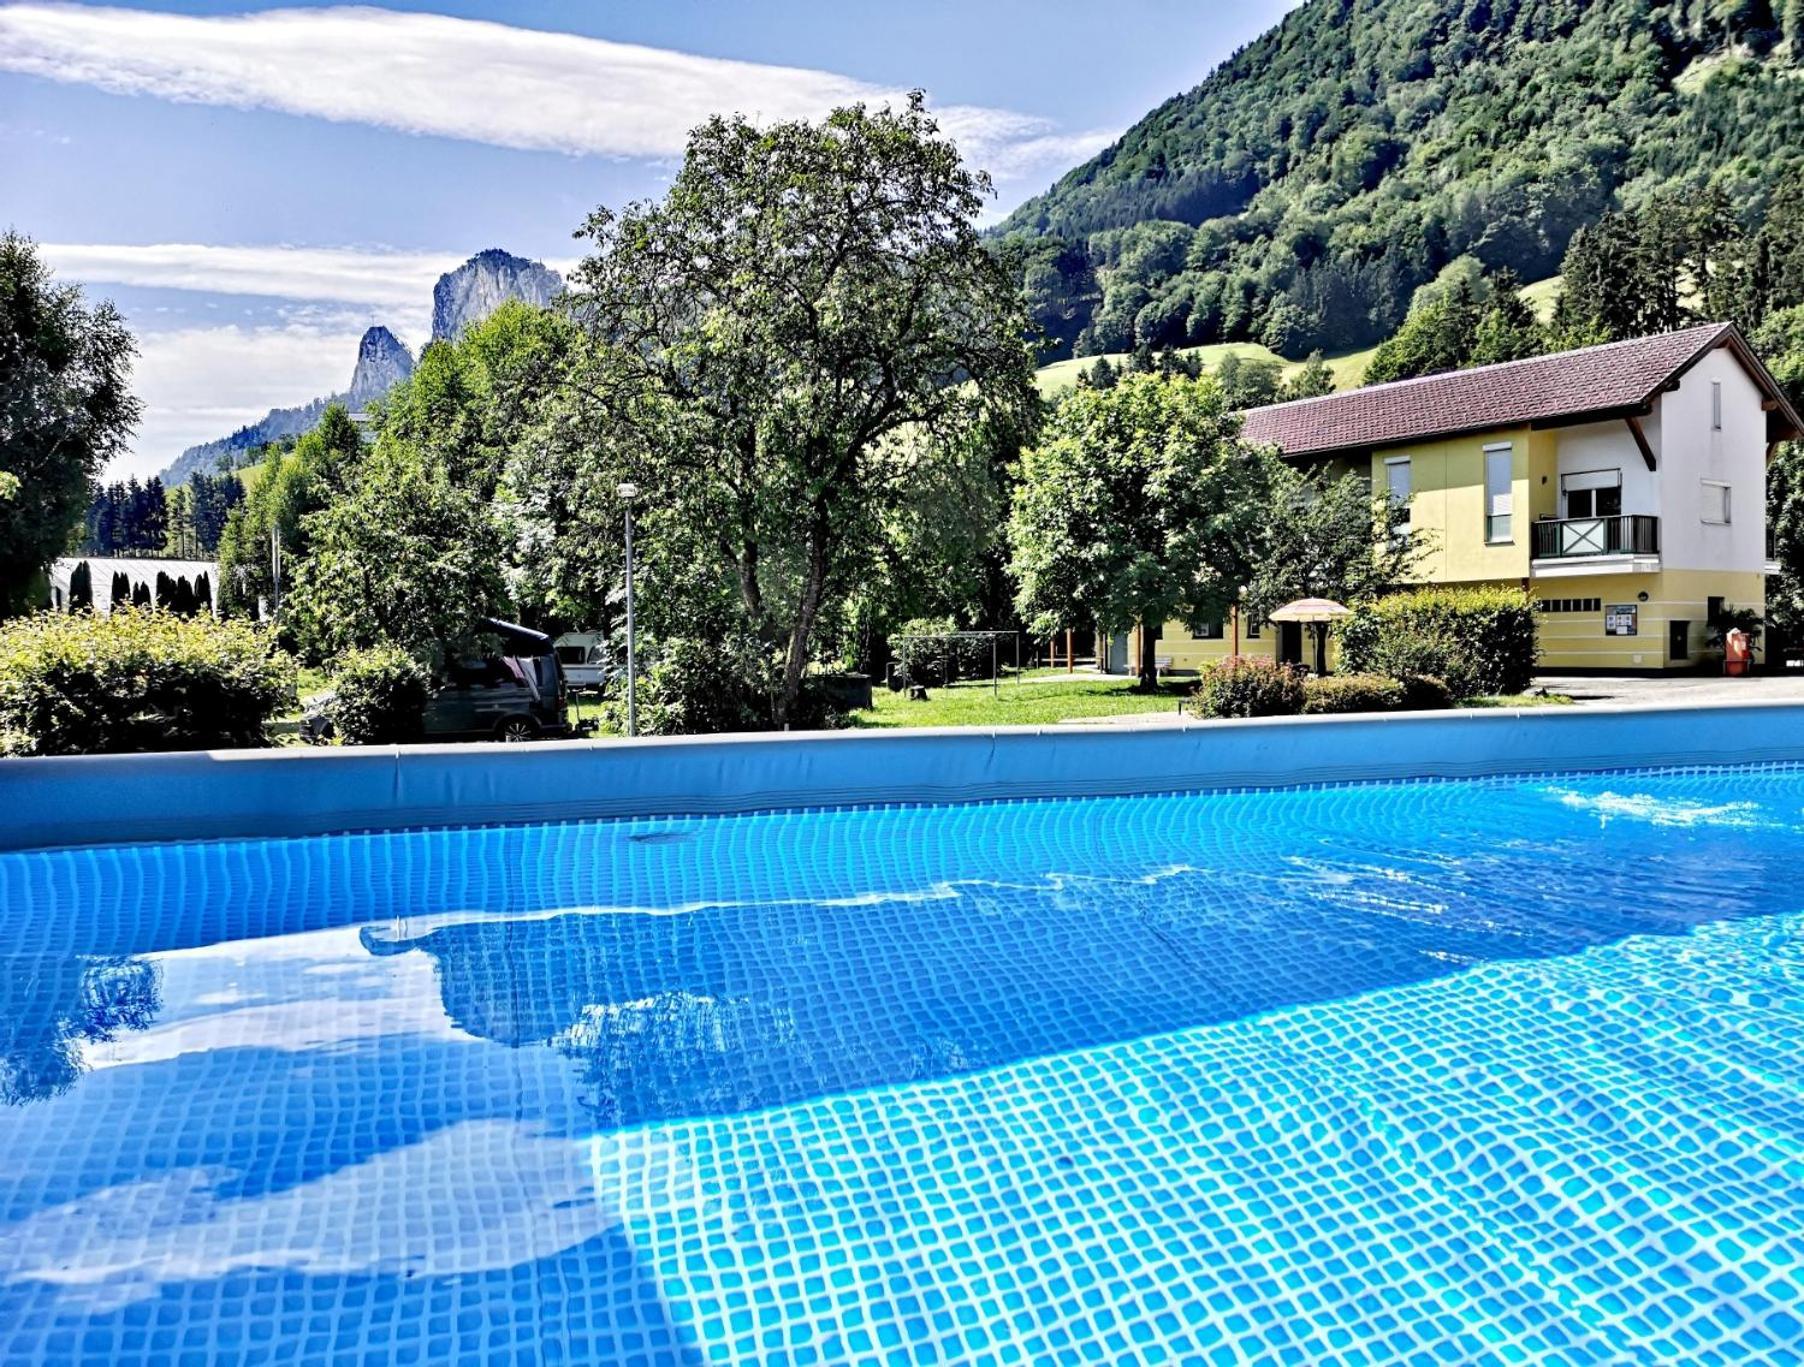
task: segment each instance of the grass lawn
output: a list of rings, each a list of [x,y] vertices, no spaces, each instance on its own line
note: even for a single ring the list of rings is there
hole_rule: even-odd
[[[1533,692],[1509,695],[1484,696],[1467,699],[1459,705],[1464,708],[1527,708],[1549,706],[1564,706],[1573,704],[1573,698],[1566,694],[1542,692]]]
[[[1239,355],[1243,360],[1275,361],[1283,365],[1283,375],[1287,377],[1302,368],[1301,363],[1288,361],[1258,343],[1243,342],[1179,348],[1180,354],[1197,356],[1208,370],[1213,370],[1230,353]],[[1052,362],[1036,372],[1036,381],[1043,397],[1051,398],[1075,384],[1079,371],[1095,365],[1095,355]],[[1337,388],[1355,388],[1362,379],[1373,349],[1325,357],[1334,374]],[[1122,368],[1132,359],[1125,352],[1108,356],[1112,365]]]
[[[1153,695],[1137,692],[1130,680],[1078,676],[1040,682],[1030,675],[1027,679],[1004,681],[998,698],[988,682],[957,683],[950,688],[931,688],[926,702],[910,702],[904,693],[893,693],[880,685],[875,691],[873,707],[848,714],[854,727],[1051,725],[1067,719],[1152,712],[1175,713],[1179,703],[1195,686],[1194,679],[1166,686]]]

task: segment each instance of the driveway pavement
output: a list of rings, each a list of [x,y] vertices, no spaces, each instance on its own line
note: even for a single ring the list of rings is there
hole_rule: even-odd
[[[1760,701],[1804,701],[1804,669],[1736,678],[1705,674],[1605,676],[1571,676],[1551,674],[1537,676],[1531,688],[1572,696],[1574,706],[1632,705],[1681,707],[1713,703]],[[1106,725],[1124,728],[1181,727],[1187,720],[1174,709],[1169,711],[1065,719],[1069,725]]]
[[[1731,679],[1717,674],[1687,674],[1671,676],[1578,676],[1542,675],[1537,677],[1533,687],[1570,695],[1577,706],[1615,704],[1685,706],[1712,703],[1754,701],[1804,701],[1804,669]]]

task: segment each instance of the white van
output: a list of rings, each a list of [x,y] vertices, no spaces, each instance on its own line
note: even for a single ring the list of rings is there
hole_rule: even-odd
[[[555,638],[554,649],[567,685],[573,689],[601,689],[612,674],[606,637],[599,632],[570,632]]]

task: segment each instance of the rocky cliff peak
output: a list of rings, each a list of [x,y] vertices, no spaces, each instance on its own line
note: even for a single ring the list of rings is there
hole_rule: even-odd
[[[413,368],[413,358],[406,346],[384,326],[374,326],[367,330],[360,341],[355,370],[347,395],[348,403],[354,410],[385,394],[394,386],[411,375]]]
[[[500,249],[487,249],[476,254],[461,266],[441,276],[434,289],[432,336],[433,341],[454,339],[471,325],[484,319],[509,299],[520,299],[539,306],[547,305],[564,287],[561,277],[542,263],[514,256]]]

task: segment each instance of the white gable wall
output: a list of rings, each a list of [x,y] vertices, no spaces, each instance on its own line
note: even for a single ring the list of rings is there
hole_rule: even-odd
[[[1605,470],[1620,470],[1623,514],[1657,515],[1661,507],[1657,473],[1649,470],[1624,420],[1618,419],[1558,429],[1556,486],[1568,475]],[[1659,427],[1656,417],[1644,420],[1643,427],[1657,454],[1660,450]],[[1549,504],[1563,517],[1566,511],[1561,500],[1561,487],[1554,488]]]
[[[1662,564],[1671,569],[1761,572],[1765,561],[1766,418],[1760,390],[1728,348],[1713,349],[1683,376],[1678,389],[1662,396],[1656,406],[1664,438],[1658,445]],[[1726,527],[1703,522],[1703,480],[1726,482],[1731,487],[1731,522]],[[1722,428],[1717,430],[1712,423],[1712,380],[1722,384]]]

